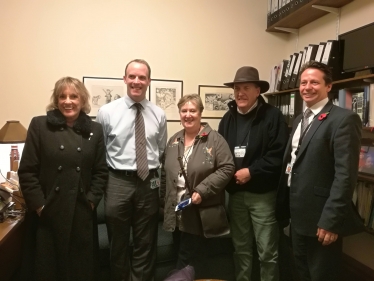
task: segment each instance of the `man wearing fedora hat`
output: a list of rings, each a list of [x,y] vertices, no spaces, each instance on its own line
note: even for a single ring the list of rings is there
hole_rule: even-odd
[[[223,84],[234,89],[235,100],[228,103],[229,109],[220,122],[218,131],[227,141],[235,160],[236,173],[225,189],[230,193],[229,202],[230,219],[232,236],[235,252],[236,279],[242,281],[251,279],[254,239],[257,245],[261,268],[261,281],[279,280],[278,259],[278,226],[275,214],[276,190],[280,176],[283,156],[288,138],[288,131],[285,119],[278,109],[266,103],[260,94],[266,92],[269,88],[269,83],[259,79],[258,71],[255,67],[245,66],[238,69],[233,82]]]

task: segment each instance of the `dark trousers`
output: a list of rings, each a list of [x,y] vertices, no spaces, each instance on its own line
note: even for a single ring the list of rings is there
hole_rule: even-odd
[[[155,175],[153,171],[144,182],[136,176],[129,176],[116,172],[110,171],[107,189],[105,195],[105,211],[110,243],[111,280],[116,281],[139,281],[153,281],[155,265],[158,229],[159,197],[159,192],[158,188],[151,190],[150,181]],[[129,252],[130,228],[132,229],[133,247],[132,257],[130,257]]]
[[[342,238],[340,237],[333,243],[324,247],[321,242],[319,242],[317,237],[311,237],[298,234],[293,228],[291,223],[292,239],[292,243],[296,266],[299,274],[302,281],[337,281],[341,280],[340,277],[342,250]]]
[[[178,259],[176,267],[177,269],[181,269],[189,265],[193,266],[195,267],[198,262],[199,258],[205,253],[204,248],[206,238],[201,236],[179,231],[178,227],[173,233],[173,241],[175,246],[178,251]]]

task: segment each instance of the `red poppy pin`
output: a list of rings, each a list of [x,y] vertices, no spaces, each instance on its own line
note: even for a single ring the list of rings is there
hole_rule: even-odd
[[[330,113],[328,112],[324,113],[323,113],[319,115],[318,120],[321,121],[327,118],[327,115]]]
[[[205,132],[201,133],[201,134],[196,136],[195,139],[198,140],[198,139],[203,140],[207,138],[208,134]]]

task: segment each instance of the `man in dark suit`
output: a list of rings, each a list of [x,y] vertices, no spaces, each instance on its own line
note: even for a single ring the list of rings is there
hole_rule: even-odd
[[[301,70],[300,94],[306,105],[304,114],[297,117],[294,122],[284,159],[283,171],[277,197],[277,216],[279,221],[284,222],[291,218],[291,234],[296,266],[302,280],[325,281],[339,280],[339,276],[342,248],[342,237],[363,231],[363,225],[352,204],[352,197],[357,179],[361,133],[361,121],[358,115],[351,111],[333,105],[328,99],[328,93],[332,87],[332,73],[326,65],[318,62],[311,61],[303,66]]]

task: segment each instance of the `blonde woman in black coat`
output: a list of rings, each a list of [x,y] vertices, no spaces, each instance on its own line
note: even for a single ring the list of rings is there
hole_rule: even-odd
[[[21,160],[19,172],[20,184],[28,209],[28,218],[29,222],[28,241],[25,246],[30,260],[26,261],[33,274],[28,273],[27,279],[36,280],[94,280],[95,276],[94,270],[96,237],[97,228],[95,223],[96,219],[95,208],[101,199],[107,179],[107,167],[105,157],[105,150],[101,125],[92,121],[87,115],[90,109],[88,92],[83,84],[79,80],[69,77],[65,77],[57,81],[47,109],[47,115],[34,117],[31,122]]]

